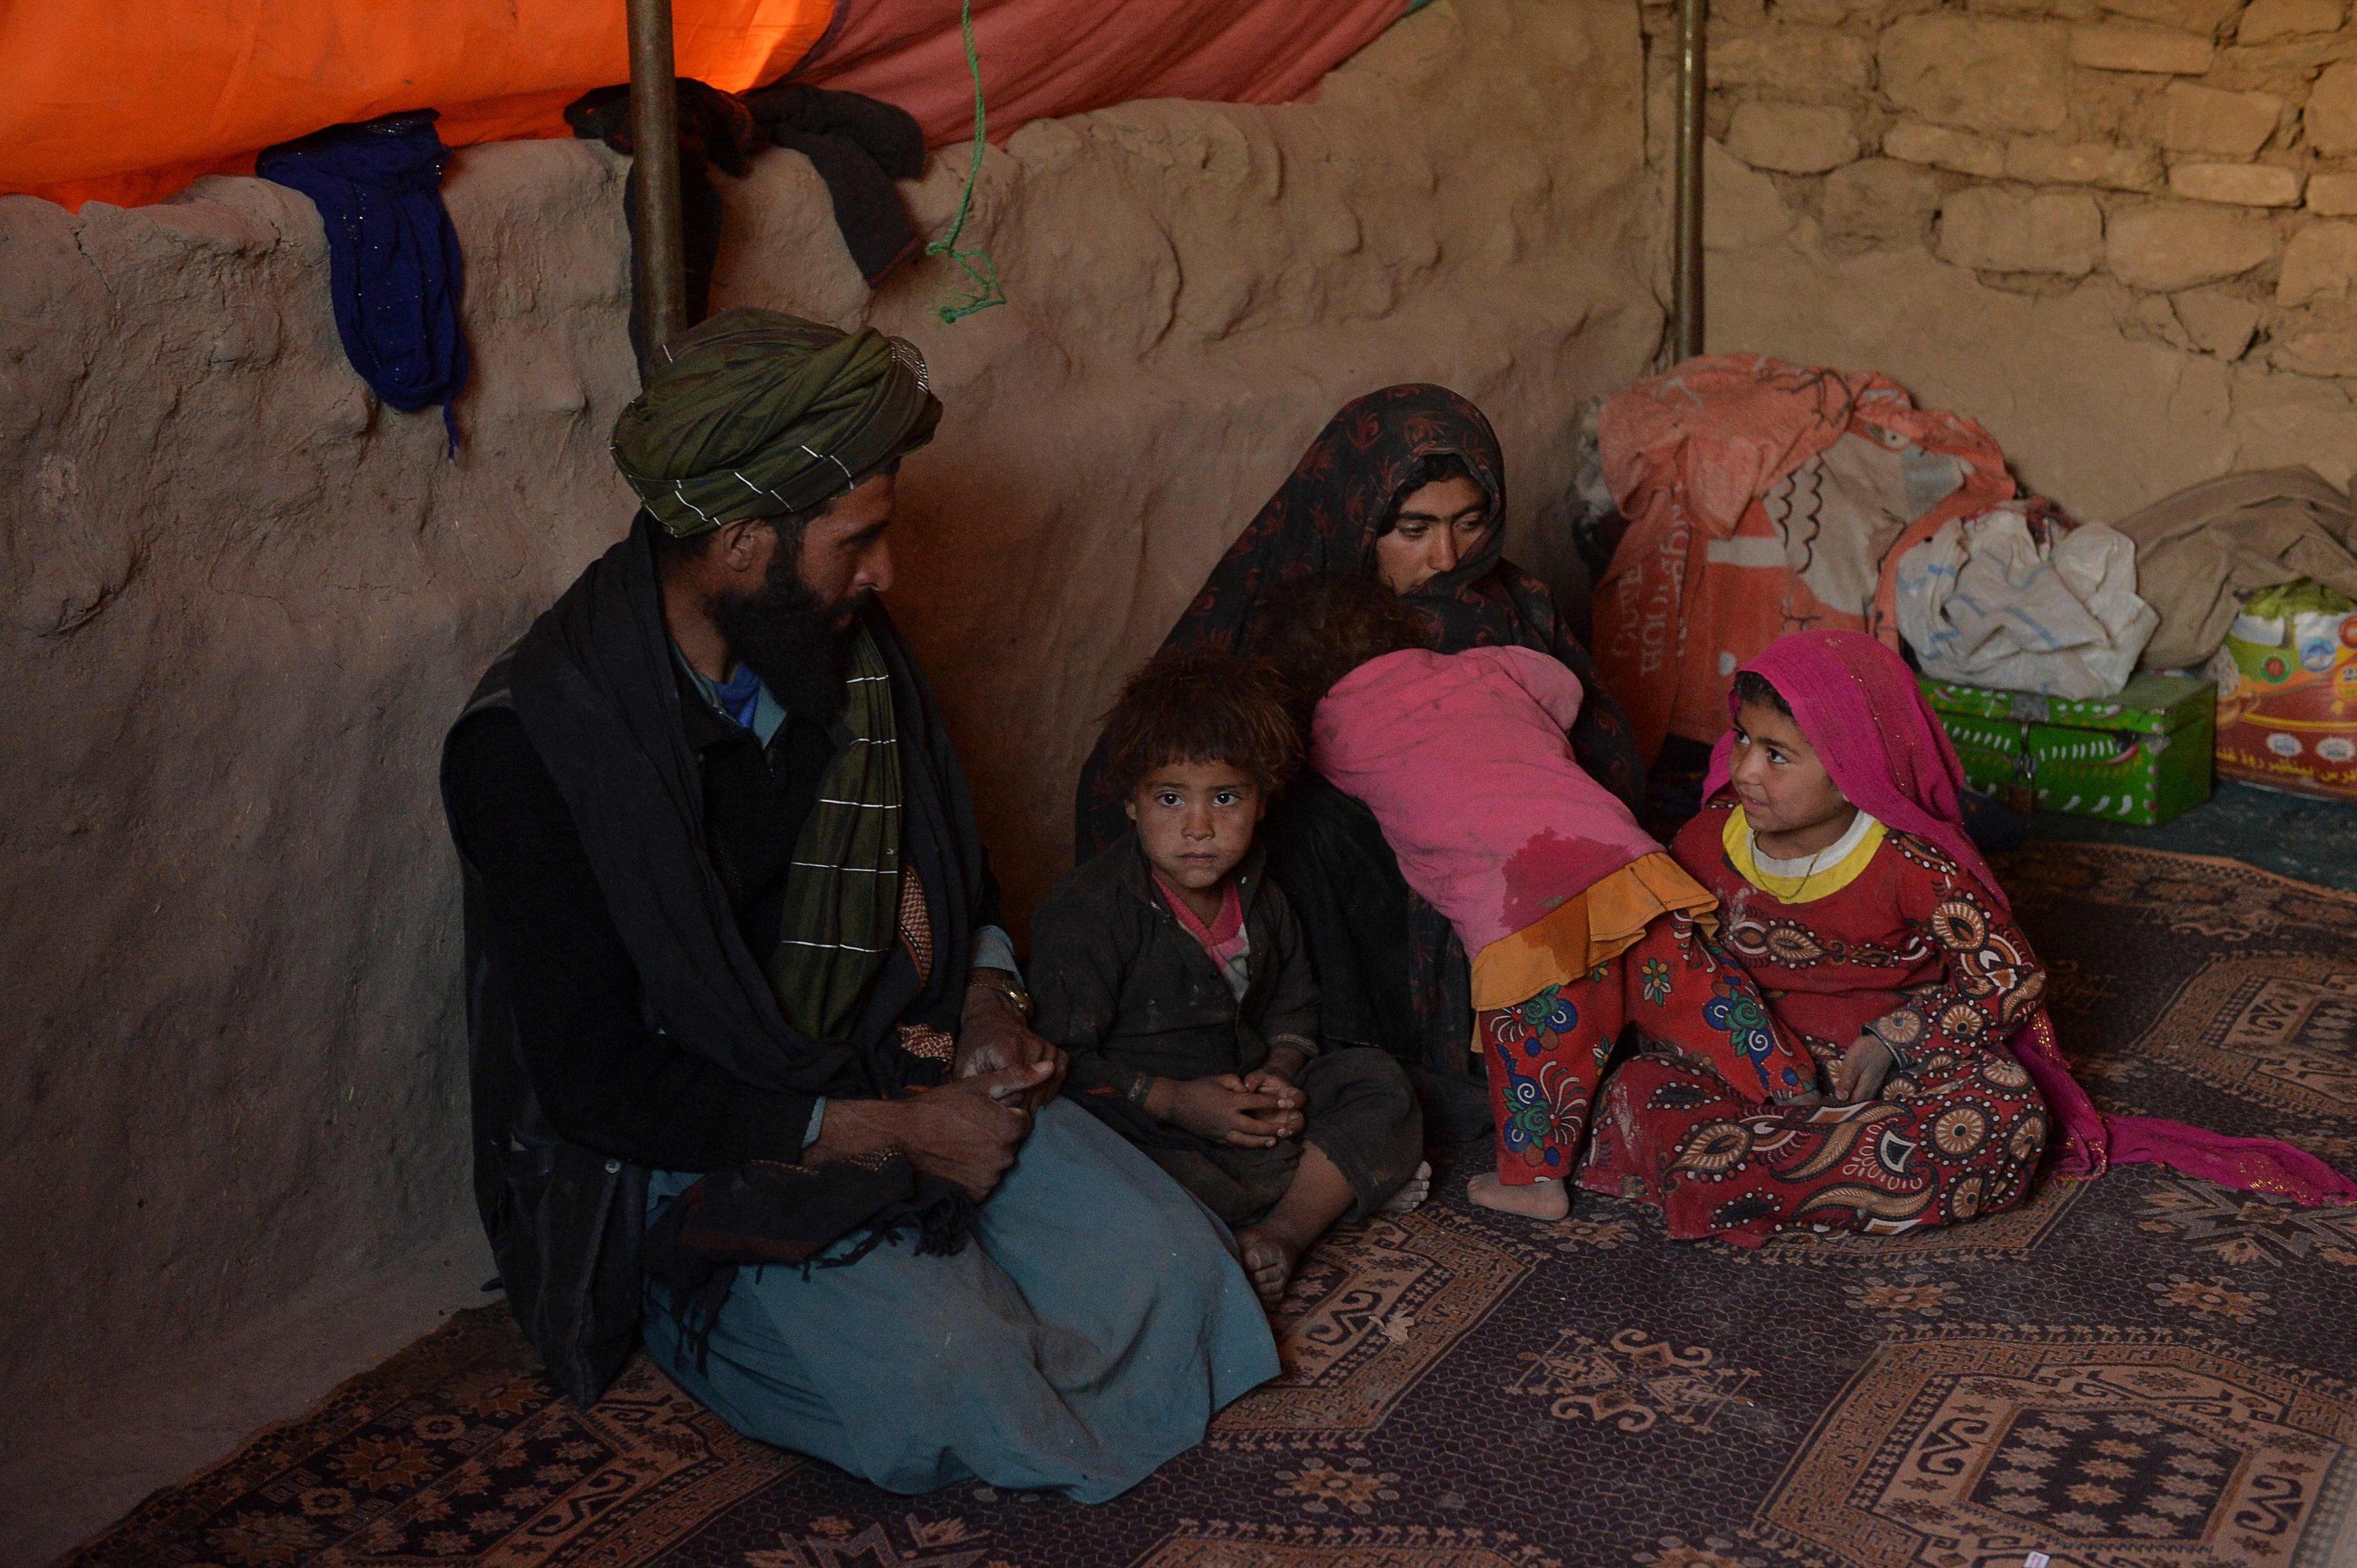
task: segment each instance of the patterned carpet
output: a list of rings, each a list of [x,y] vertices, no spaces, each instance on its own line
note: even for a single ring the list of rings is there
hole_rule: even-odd
[[[470,1313],[199,1478],[161,1494],[66,1561],[80,1565],[622,1568],[2018,1568],[2033,1550],[2069,1568],[2357,1565],[2357,1211],[2296,1210],[2147,1169],[2087,1184],[2048,1184],[2026,1208],[1952,1231],[1883,1241],[1798,1240],[1757,1251],[1667,1242],[1650,1210],[1587,1197],[1556,1224],[1473,1214],[1445,1180],[1425,1210],[1339,1233],[1308,1266],[1283,1316],[1287,1375],[1225,1412],[1208,1442],[1114,1503],[1095,1509],[972,1486],[902,1498],[737,1437],[641,1359],[601,1405],[584,1412],[551,1397],[500,1309]],[[2357,898],[2228,864],[2110,845],[2038,844],[2005,869],[2055,974],[2061,1034],[2108,1104],[2286,1136],[2344,1165],[2357,1165]]]

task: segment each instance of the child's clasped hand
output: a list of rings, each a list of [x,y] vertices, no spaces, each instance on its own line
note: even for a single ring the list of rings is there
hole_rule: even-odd
[[[1299,1135],[1304,1124],[1301,1092],[1280,1080],[1273,1087],[1257,1088],[1238,1075],[1231,1073],[1189,1080],[1157,1079],[1145,1107],[1150,1116],[1205,1138],[1240,1147],[1270,1147],[1282,1138]]]
[[[1826,1073],[1835,1103],[1854,1103],[1875,1099],[1894,1065],[1890,1048],[1876,1035],[1869,1033],[1860,1036]]]

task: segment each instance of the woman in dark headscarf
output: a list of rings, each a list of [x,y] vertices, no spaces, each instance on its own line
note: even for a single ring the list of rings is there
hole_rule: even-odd
[[[1587,695],[1569,738],[1579,763],[1641,814],[1644,777],[1627,720],[1596,680],[1588,655],[1567,628],[1546,586],[1501,556],[1507,500],[1501,453],[1489,421],[1470,402],[1437,385],[1404,383],[1364,395],[1340,409],[1305,453],[1287,480],[1232,544],[1164,645],[1254,648],[1278,595],[1326,577],[1374,575],[1418,615],[1437,651],[1514,644],[1551,654],[1577,676]],[[1469,961],[1446,919],[1408,889],[1371,812],[1309,772],[1263,826],[1272,871],[1299,913],[1323,995],[1321,1033],[1329,1043],[1379,1046],[1401,1059],[1417,1080],[1445,1137],[1467,1135],[1488,1119],[1487,1092],[1471,1054]],[[1077,850],[1082,862],[1128,829],[1122,801],[1103,790],[1102,743],[1082,769],[1076,806]]]

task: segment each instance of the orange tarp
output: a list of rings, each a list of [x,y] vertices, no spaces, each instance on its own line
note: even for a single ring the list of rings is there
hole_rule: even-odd
[[[94,199],[127,205],[163,199],[204,173],[249,173],[259,149],[335,124],[436,107],[447,145],[568,134],[560,110],[582,91],[628,80],[624,0],[0,0],[0,191],[29,191],[71,206]],[[1074,113],[1130,100],[1168,97],[1264,103],[1295,101],[1405,11],[1405,0],[973,0],[994,141],[1035,118]],[[774,81],[802,64],[811,83],[877,96],[910,111],[935,146],[970,134],[974,93],[961,35],[960,0],[673,0],[677,71],[730,91]]]
[[[583,91],[629,78],[624,0],[55,0],[0,5],[0,190],[29,191],[70,204],[93,198],[128,203],[167,196],[200,172],[249,172],[256,150],[328,125],[424,107],[440,108],[447,144],[566,134],[560,110]],[[679,71],[732,91],[781,77],[821,38],[833,16],[834,0],[674,0],[675,50]]]

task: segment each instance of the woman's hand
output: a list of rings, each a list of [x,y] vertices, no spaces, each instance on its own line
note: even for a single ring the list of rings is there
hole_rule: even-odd
[[[829,1099],[818,1139],[805,1157],[816,1165],[888,1150],[903,1155],[920,1170],[956,1183],[978,1202],[987,1196],[1012,1165],[1033,1121],[1026,1100],[1061,1068],[1042,1060],[1028,1066],[981,1073],[894,1101]]]
[[[1834,1100],[1839,1103],[1853,1103],[1875,1099],[1893,1067],[1893,1058],[1889,1047],[1878,1036],[1870,1032],[1860,1036],[1828,1071]]]
[[[1300,1112],[1277,1093],[1254,1090],[1236,1074],[1227,1074],[1190,1080],[1156,1079],[1144,1105],[1149,1116],[1212,1141],[1238,1147],[1264,1148],[1272,1146],[1281,1138],[1298,1135],[1305,1122]],[[1286,1093],[1297,1098],[1298,1092],[1286,1086]]]
[[[966,993],[952,1069],[952,1079],[962,1079],[1016,1068],[1027,1068],[1043,1061],[1052,1063],[1053,1071],[1027,1096],[1025,1109],[1035,1110],[1055,1095],[1061,1087],[1066,1067],[1066,1054],[1029,1028],[1014,999],[996,985],[974,983]]]

